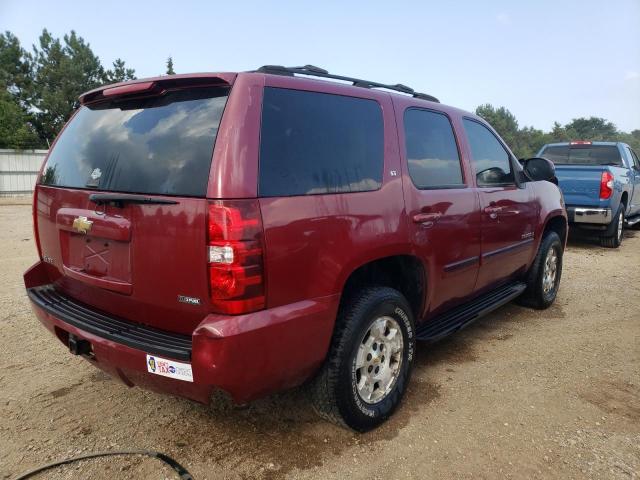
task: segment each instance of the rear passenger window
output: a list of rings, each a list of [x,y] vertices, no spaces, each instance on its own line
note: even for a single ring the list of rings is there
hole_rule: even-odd
[[[379,104],[373,100],[328,94],[267,87],[264,91],[260,145],[259,195],[265,197],[367,191],[379,189],[382,179],[384,147],[382,110]]]
[[[514,183],[514,178],[508,153],[490,130],[479,122],[471,120],[465,118],[463,121],[470,147],[477,180],[478,186],[489,186],[509,184]]]
[[[409,172],[414,184],[421,189],[457,186],[463,185],[461,166],[457,146],[450,121],[444,114],[426,110],[411,108],[406,111],[404,117],[405,138],[408,167]]]

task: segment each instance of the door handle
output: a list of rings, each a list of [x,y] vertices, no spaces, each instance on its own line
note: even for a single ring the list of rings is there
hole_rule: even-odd
[[[484,208],[484,212],[488,214],[491,219],[496,219],[498,215],[498,213],[502,211],[502,207],[496,206],[489,206]]]
[[[430,227],[434,225],[437,220],[443,215],[437,212],[435,213],[418,213],[413,216],[413,222],[421,224],[426,227]]]

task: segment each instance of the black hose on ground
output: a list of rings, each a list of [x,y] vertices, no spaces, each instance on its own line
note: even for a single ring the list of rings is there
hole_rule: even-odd
[[[156,458],[168,465],[179,475],[181,480],[193,480],[191,474],[181,465],[176,461],[167,455],[159,452],[147,450],[125,450],[121,451],[111,451],[99,452],[70,458],[45,465],[25,473],[14,480],[24,480],[32,477],[44,471],[57,467],[84,460],[109,456],[140,455]]]

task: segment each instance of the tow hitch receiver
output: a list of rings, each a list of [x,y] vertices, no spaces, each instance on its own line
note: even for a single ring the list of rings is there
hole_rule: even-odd
[[[91,343],[89,341],[79,338],[75,335],[70,333],[68,339],[68,346],[71,353],[75,355],[84,355],[91,356],[93,355]]]

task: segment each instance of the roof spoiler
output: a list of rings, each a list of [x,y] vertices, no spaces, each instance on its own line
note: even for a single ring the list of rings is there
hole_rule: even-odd
[[[85,105],[106,100],[117,97],[124,97],[146,95],[160,95],[168,90],[193,86],[217,86],[232,85],[237,75],[233,73],[203,73],[199,74],[192,74],[165,76],[150,78],[118,83],[109,85],[105,85],[80,95],[79,100],[82,105]]]

